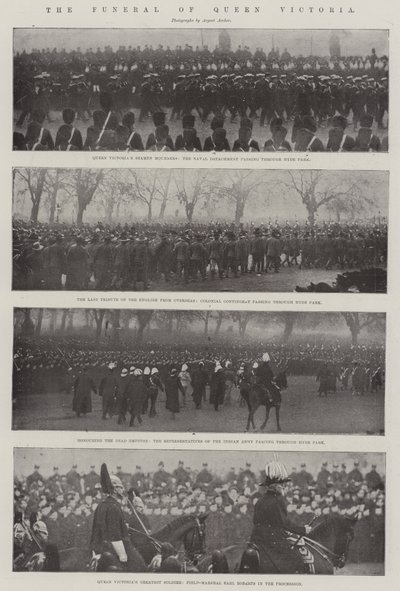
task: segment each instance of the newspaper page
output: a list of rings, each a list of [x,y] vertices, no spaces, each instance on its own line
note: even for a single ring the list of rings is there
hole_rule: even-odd
[[[398,84],[392,73],[399,69],[400,15],[394,2],[321,0],[317,3],[245,0],[172,2],[17,1],[1,11],[3,119],[1,177],[3,182],[1,322],[3,337],[1,368],[4,392],[2,413],[1,570],[7,590],[129,585],[137,589],[189,587],[339,588],[395,590],[399,541],[399,488],[397,415],[399,290],[398,251]]]

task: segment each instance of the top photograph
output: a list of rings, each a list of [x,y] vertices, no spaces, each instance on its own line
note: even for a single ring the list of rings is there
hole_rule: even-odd
[[[35,151],[122,151],[261,152],[388,152],[389,90],[389,39],[387,30],[201,29],[150,29],[14,28],[13,55],[13,149]]]

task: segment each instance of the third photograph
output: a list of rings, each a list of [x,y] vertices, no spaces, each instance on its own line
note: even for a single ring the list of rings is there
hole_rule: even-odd
[[[267,432],[384,435],[386,317],[385,313],[339,312],[272,312],[126,309],[67,309],[22,308],[14,310],[13,402],[13,428],[30,430],[194,432]]]

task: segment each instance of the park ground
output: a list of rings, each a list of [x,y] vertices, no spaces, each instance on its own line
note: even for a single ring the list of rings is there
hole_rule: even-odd
[[[13,428],[24,430],[72,430],[95,431],[170,432],[212,432],[219,433],[244,432],[247,420],[247,409],[239,405],[239,391],[234,389],[231,403],[224,405],[216,412],[210,402],[204,402],[201,409],[196,411],[191,396],[174,420],[165,408],[165,395],[160,393],[157,403],[157,415],[153,418],[144,415],[142,425],[135,424],[131,429],[128,423],[118,425],[115,417],[102,421],[101,398],[96,395],[92,396],[92,412],[78,419],[72,411],[72,395],[62,394],[56,392],[19,397],[15,404],[13,419]],[[313,377],[299,376],[289,376],[289,388],[282,393],[281,428],[284,433],[333,434],[382,434],[384,427],[384,393],[369,393],[364,396],[353,396],[350,391],[338,391],[330,394],[327,398],[317,396],[318,384]],[[270,419],[264,433],[276,433],[275,412],[272,408]],[[266,411],[260,407],[255,414],[255,425],[259,429]]]
[[[307,287],[311,282],[315,283],[324,282],[330,285],[336,280],[337,275],[349,269],[337,269],[305,268],[301,269],[297,266],[285,267],[280,268],[279,274],[271,271],[259,275],[255,273],[239,274],[236,279],[230,271],[229,277],[211,279],[208,272],[206,281],[198,275],[196,279],[190,279],[188,283],[184,283],[183,279],[179,282],[174,277],[167,283],[163,277],[158,281],[150,281],[148,287],[149,291],[165,291],[228,292],[294,292],[296,286]],[[94,279],[92,276],[87,289],[95,290]],[[138,281],[137,288],[140,292],[143,288],[143,284]],[[63,276],[63,287],[67,277]]]

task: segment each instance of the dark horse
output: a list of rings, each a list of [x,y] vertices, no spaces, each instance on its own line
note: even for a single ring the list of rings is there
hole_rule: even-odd
[[[269,417],[271,408],[275,408],[276,424],[278,431],[281,431],[280,422],[281,390],[277,382],[270,382],[266,388],[261,385],[253,382],[252,378],[243,378],[240,384],[240,394],[245,401],[248,409],[248,415],[246,431],[248,431],[251,424],[255,431],[254,414],[260,406],[265,406],[266,412],[265,419],[259,430],[264,430],[267,424]],[[287,382],[282,382],[282,387],[287,386]]]
[[[153,557],[159,553],[161,544],[165,542],[170,542],[178,552],[183,546],[183,563],[190,563],[195,564],[205,549],[205,522],[207,514],[201,516],[191,515],[184,515],[176,518],[150,536],[139,530],[129,528],[130,537],[134,548],[138,551],[137,572],[147,571]],[[89,570],[94,570],[88,548],[75,547],[59,551],[61,571],[74,572],[83,572]]]
[[[275,528],[261,528],[253,533],[251,542],[243,554],[238,572],[253,574],[259,573],[266,574],[334,574],[336,568],[343,568],[346,562],[350,543],[354,536],[354,527],[357,521],[357,517],[351,518],[339,515],[333,516],[323,516],[319,518],[308,537],[291,534]]]

